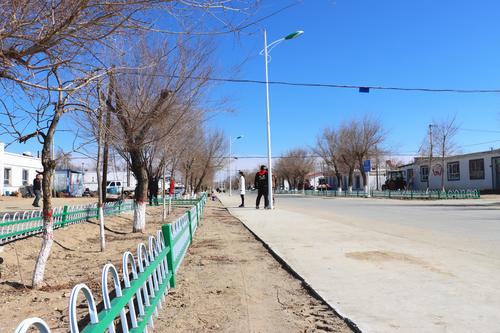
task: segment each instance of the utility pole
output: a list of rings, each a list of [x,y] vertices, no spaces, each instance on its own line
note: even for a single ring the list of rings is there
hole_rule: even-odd
[[[429,159],[428,172],[427,187],[427,191],[429,191],[430,187],[430,177],[431,173],[432,155],[433,148],[432,133],[432,124],[429,124],[429,140],[430,144]]]
[[[229,162],[228,166],[229,182],[229,196],[232,196],[232,188],[231,171],[231,151],[232,139],[230,135],[229,140]]]

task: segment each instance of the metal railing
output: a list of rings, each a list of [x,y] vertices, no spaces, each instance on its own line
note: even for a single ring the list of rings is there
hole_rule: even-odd
[[[22,212],[4,213],[0,221],[0,245],[22,238],[38,234],[43,232],[43,218],[41,210],[31,210]],[[53,209],[53,213],[52,217],[54,222],[54,229],[61,228],[73,224],[84,222],[92,218],[98,218],[98,209],[97,204],[94,204],[57,207]],[[133,200],[110,202],[104,204],[103,210],[105,215],[116,215],[124,212],[133,210]]]
[[[122,279],[113,264],[106,264],[103,268],[101,276],[101,290],[103,299],[104,309],[98,313],[95,299],[89,287],[84,284],[78,284],[72,290],[69,301],[69,329],[71,333],[79,332],[80,319],[77,314],[77,307],[81,306],[78,302],[78,297],[82,292],[86,301],[89,321],[85,325],[81,333],[115,332],[118,325],[120,332],[147,332],[149,328],[154,328],[153,319],[153,314],[158,315],[169,289],[175,287],[175,277],[200,222],[200,218],[207,200],[207,195],[203,194],[194,205],[173,223],[162,226],[162,230],[158,230],[155,237],[149,235],[147,248],[143,242],[137,246],[136,257],[128,251],[123,254],[122,261]],[[14,333],[24,333],[34,327],[43,333],[50,333],[51,331],[47,324],[40,318],[29,318],[20,323]],[[111,275],[115,298],[109,299],[110,291],[108,287],[108,282]]]
[[[0,245],[19,239],[25,238],[43,232],[43,218],[41,210],[28,210],[28,211],[5,213],[0,213]],[[98,218],[98,208],[96,203],[91,204],[57,207],[53,209],[53,213],[54,229],[62,228],[69,225],[88,221],[89,219]],[[105,203],[103,209],[105,216],[114,215],[118,215],[124,212],[131,212],[134,208],[134,200],[123,200],[119,201]],[[198,203],[200,199],[172,199],[172,206],[187,206],[189,207]],[[161,198],[157,201],[160,203]]]
[[[470,190],[447,190],[443,191],[439,190],[421,191],[389,191],[391,190],[382,191],[370,190],[370,196],[376,198],[412,199],[430,199],[434,200],[447,199],[480,199],[480,191],[476,189]],[[304,190],[306,191],[295,190],[287,191],[279,189],[278,194],[295,194],[311,196],[334,197],[368,197],[367,193],[362,190],[345,191],[329,190]]]

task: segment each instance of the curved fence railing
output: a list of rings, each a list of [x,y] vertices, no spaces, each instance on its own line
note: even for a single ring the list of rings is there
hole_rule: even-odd
[[[370,190],[370,197],[381,198],[410,199],[432,199],[436,200],[443,199],[480,199],[480,191],[476,189],[468,190],[450,190],[452,189],[443,191],[439,190],[421,191],[389,191],[391,190],[382,191]],[[367,193],[361,190],[345,191],[328,190],[318,191],[311,190],[301,191],[294,190],[288,191],[281,190],[276,192],[279,194],[299,194],[311,196],[336,197],[368,197]]]
[[[40,233],[43,231],[43,218],[41,209],[21,212],[5,213],[4,212],[0,220],[0,245],[8,242]],[[98,209],[97,204],[91,204],[87,205],[80,205],[57,207],[53,209],[54,230],[69,225],[84,222],[92,218],[98,218]],[[131,211],[133,208],[133,200],[110,202],[104,205],[103,210],[105,215],[116,215],[126,211]]]
[[[117,332],[147,332],[149,328],[154,328],[153,317],[162,307],[169,289],[175,287],[175,276],[200,222],[201,215],[208,197],[203,193],[194,205],[173,223],[162,226],[162,230],[158,230],[155,236],[149,236],[147,247],[143,242],[137,246],[136,257],[129,250],[122,255],[122,277],[118,272],[117,268],[112,264],[106,264],[103,268],[101,276],[101,290],[104,307],[102,311],[98,312],[96,302],[91,289],[84,284],[78,284],[72,290],[69,301],[68,315],[69,321],[69,332],[74,333],[80,332],[80,327],[82,333]],[[40,318],[29,318],[20,323],[14,333],[26,333],[33,327],[44,333],[52,332],[47,324]],[[87,313],[77,315],[77,309],[82,307],[78,301],[80,293],[84,296],[87,306]],[[113,285],[114,293],[109,290],[109,285]],[[88,322],[80,322],[88,316]],[[112,300],[109,294],[114,294]]]

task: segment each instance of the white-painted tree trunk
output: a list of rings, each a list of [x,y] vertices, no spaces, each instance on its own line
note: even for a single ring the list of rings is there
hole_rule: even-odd
[[[32,279],[32,285],[34,289],[39,288],[44,279],[45,267],[49,257],[53,243],[54,238],[53,227],[53,223],[52,216],[48,216],[44,222],[46,226],[42,238],[42,246],[36,261],[35,268]]]
[[[339,186],[337,189],[338,193],[341,193],[342,191],[342,187]]]
[[[143,232],[145,228],[146,220],[146,203],[143,201],[135,201],[134,210],[133,232]]]
[[[105,236],[104,217],[104,213],[102,204],[99,204],[99,216],[100,234],[100,243],[101,251],[102,253],[105,249]]]
[[[353,192],[352,191],[352,185],[350,185],[348,189],[349,193]]]

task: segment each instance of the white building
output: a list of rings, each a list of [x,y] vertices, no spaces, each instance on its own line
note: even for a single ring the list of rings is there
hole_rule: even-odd
[[[0,172],[3,180],[0,184],[0,195],[10,195],[11,193],[18,192],[21,187],[31,185],[37,173],[43,170],[40,158],[34,157],[27,153],[23,154],[18,154],[5,152],[4,148],[4,144],[0,142]]]
[[[444,178],[444,185],[445,189],[477,189],[483,191],[500,191],[500,149],[445,157],[444,164],[440,157],[433,157],[430,171],[429,186],[430,189],[441,189],[442,178]],[[429,171],[429,159],[426,157],[416,157],[413,163],[399,167],[404,171],[409,189],[420,190],[426,190]]]
[[[333,176],[325,176],[320,172],[316,173],[313,173],[306,175],[306,180],[310,186],[312,186],[316,189],[323,184],[328,184],[328,188],[332,190],[338,190],[338,184],[337,177]],[[369,189],[372,190],[380,189],[386,180],[386,173],[385,169],[378,169],[372,166],[371,171],[367,175],[369,184]],[[357,169],[353,172],[352,189],[356,191],[359,190],[364,190],[364,186],[363,179],[361,172]],[[342,190],[348,190],[348,174],[342,173]]]

